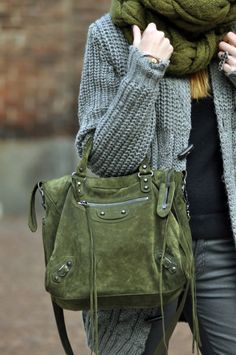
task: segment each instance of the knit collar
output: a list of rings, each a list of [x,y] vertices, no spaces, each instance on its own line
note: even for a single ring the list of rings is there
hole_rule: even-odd
[[[236,22],[236,0],[141,0],[112,0],[111,11],[111,17],[113,22],[122,29],[124,35],[130,44],[132,44],[132,30],[131,25],[135,24],[139,26],[141,30],[145,29],[148,23],[152,22],[156,23],[158,30],[164,31],[174,48],[170,63],[167,72],[171,75],[181,76],[187,74],[191,74],[207,67],[213,57],[217,56],[218,48],[218,44],[223,38],[228,31],[232,29]]]

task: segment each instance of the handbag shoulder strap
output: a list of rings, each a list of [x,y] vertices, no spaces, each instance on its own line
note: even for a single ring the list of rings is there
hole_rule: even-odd
[[[63,309],[54,302],[53,299],[51,299],[55,318],[59,335],[60,339],[66,355],[74,355],[69,339],[67,333],[64,316],[64,312]]]
[[[86,177],[88,161],[90,153],[91,153],[93,145],[93,138],[94,137],[90,136],[87,141],[85,145],[81,161],[79,163],[76,170],[76,174],[82,177]]]
[[[83,154],[81,160],[78,165],[76,171],[76,175],[78,175],[81,177],[86,177],[88,163],[89,157],[93,147],[93,136],[90,136],[85,144],[84,151],[83,149]],[[146,157],[145,157],[139,166],[139,173],[143,175],[149,174],[152,173],[152,170],[149,163],[149,159]]]
[[[60,339],[66,355],[74,355],[68,336],[66,328],[63,309],[59,306],[52,300],[52,303],[56,322],[59,335]],[[188,283],[181,297],[181,300],[174,316],[171,320],[166,332],[166,338],[169,339],[179,319],[184,307],[186,300],[190,284]],[[163,338],[156,348],[153,354],[154,355],[162,355],[165,350],[165,339]]]

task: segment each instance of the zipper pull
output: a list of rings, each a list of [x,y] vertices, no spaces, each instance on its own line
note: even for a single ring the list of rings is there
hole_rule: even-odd
[[[188,219],[189,221],[191,217],[190,214],[190,207],[187,191],[186,185],[187,181],[186,183],[187,177],[187,172],[188,171],[184,170],[184,174],[183,178],[182,189],[183,193],[186,206],[186,211]]]
[[[177,266],[171,259],[171,258],[164,255],[163,258],[163,266],[172,274],[176,273],[177,271]],[[162,257],[162,254],[159,254],[158,256],[158,260],[161,261]]]
[[[168,204],[168,200],[170,185],[170,177],[172,172],[170,169],[167,173],[166,181],[165,188],[166,186],[165,198],[163,202],[162,207],[164,209],[166,209]]]
[[[166,217],[169,213],[171,209],[175,191],[175,181],[171,181],[171,176],[173,172],[172,168],[166,172],[165,182],[160,183],[159,192],[157,207],[157,214],[162,218]]]
[[[87,207],[88,206],[88,202],[86,200],[82,200],[78,202],[79,205]]]

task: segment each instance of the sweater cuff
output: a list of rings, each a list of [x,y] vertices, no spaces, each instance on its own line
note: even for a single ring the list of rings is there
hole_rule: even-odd
[[[163,60],[158,63],[152,63],[150,60],[143,56],[142,52],[138,48],[131,45],[129,48],[128,72],[128,76],[133,80],[138,82],[138,84],[147,85],[147,86],[156,87],[159,81],[164,75],[166,70],[169,65],[170,61],[168,60]]]

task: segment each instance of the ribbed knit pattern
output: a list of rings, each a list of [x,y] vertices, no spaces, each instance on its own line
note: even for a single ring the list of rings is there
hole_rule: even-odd
[[[191,128],[191,96],[189,80],[186,76],[182,78],[169,77],[166,72],[169,62],[158,64],[153,64],[143,57],[140,51],[128,43],[120,30],[112,23],[109,13],[91,25],[89,29],[79,96],[79,113],[80,129],[76,137],[75,145],[80,157],[85,142],[90,134],[94,134],[94,145],[90,161],[90,168],[97,174],[103,176],[116,176],[129,174],[135,171],[142,160],[147,154],[153,167],[162,169],[173,168],[179,171],[186,169],[186,160],[178,160],[177,155],[187,147]],[[234,85],[230,81],[235,82],[235,73],[228,77],[222,72],[218,72],[218,61],[211,61],[210,70],[223,159],[224,177],[227,191],[232,228],[236,241],[236,176],[235,172],[236,150],[236,98]],[[150,330],[150,324],[143,320],[151,313],[156,313],[155,309],[149,310],[127,310],[99,311],[99,334],[101,355],[142,355],[147,337]],[[84,312],[85,327],[89,345],[91,342],[90,321],[88,312]]]

